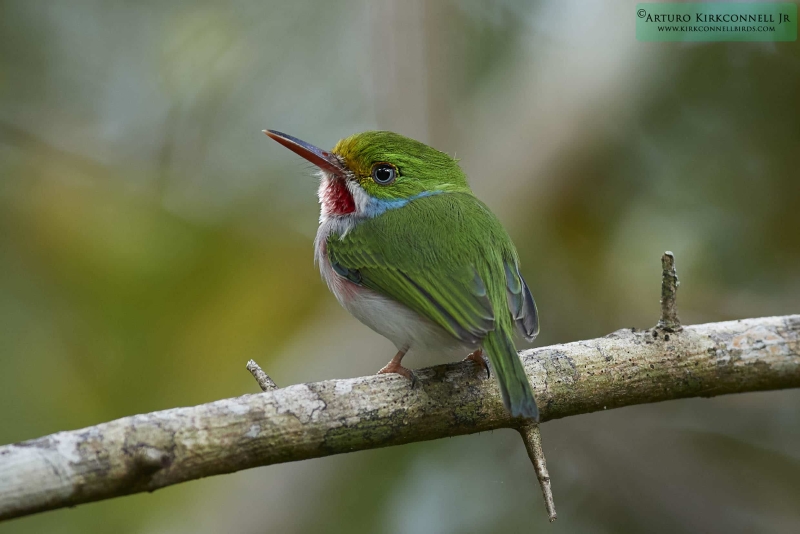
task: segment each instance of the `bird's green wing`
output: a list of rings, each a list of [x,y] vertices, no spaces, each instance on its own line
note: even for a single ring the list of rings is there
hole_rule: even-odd
[[[332,265],[335,271],[360,285],[372,289],[405,305],[439,325],[455,337],[465,342],[476,344],[490,331],[494,329],[494,313],[483,282],[477,274],[470,281],[461,276],[451,276],[446,280],[439,280],[430,273],[398,269],[390,266],[380,254],[367,252],[353,242],[349,240],[348,245],[329,247]]]
[[[402,303],[440,326],[460,340],[476,344],[495,328],[498,315],[512,317],[506,312],[504,260],[515,262],[515,256],[509,239],[497,220],[474,196],[462,193],[446,193],[413,200],[402,208],[389,210],[377,217],[364,221],[342,236],[333,235],[328,238],[327,248],[330,261],[338,274]]]

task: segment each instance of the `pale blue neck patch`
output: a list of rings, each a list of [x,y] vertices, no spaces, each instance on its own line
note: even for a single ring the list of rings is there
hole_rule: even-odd
[[[387,200],[372,197],[362,190],[363,195],[362,199],[357,199],[356,202],[359,208],[360,215],[364,217],[371,218],[375,217],[384,213],[388,210],[400,208],[417,199],[443,193],[446,191],[424,191],[418,194],[408,198]],[[363,203],[358,201],[363,199]]]

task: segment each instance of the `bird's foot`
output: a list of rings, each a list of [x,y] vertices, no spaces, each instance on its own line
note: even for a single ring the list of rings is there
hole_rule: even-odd
[[[379,370],[377,374],[383,374],[394,373],[402,376],[410,380],[412,389],[417,386],[418,380],[415,372],[398,364],[393,364],[395,363],[391,362]]]
[[[478,349],[469,354],[463,361],[473,361],[486,371],[486,375],[487,379],[491,376],[490,368],[483,355],[483,351],[480,347]]]
[[[394,373],[403,376],[411,381],[411,387],[415,388],[418,383],[418,380],[416,374],[413,370],[406,368],[401,365],[401,361],[407,350],[407,349],[398,352],[396,356],[385,366],[379,370],[377,374],[383,374]]]

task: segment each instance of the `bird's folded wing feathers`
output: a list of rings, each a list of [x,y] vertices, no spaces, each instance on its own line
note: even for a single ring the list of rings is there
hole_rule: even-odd
[[[391,210],[373,219],[361,222],[342,236],[330,235],[327,244],[328,257],[337,273],[360,285],[372,289],[401,303],[429,319],[463,341],[477,344],[489,332],[513,322],[527,338],[532,339],[538,332],[538,319],[535,305],[527,286],[519,273],[515,251],[507,234],[493,214],[475,196],[462,194],[440,194],[413,201],[401,209]]]
[[[505,308],[502,278],[502,258],[514,256],[513,246],[499,222],[482,203],[470,194],[450,193],[428,196],[411,202],[399,209],[390,210],[377,217],[361,222],[342,236],[332,234],[327,241],[328,256],[336,272],[410,308],[443,328],[456,338],[471,344],[477,344],[497,326],[495,310]]]
[[[334,268],[340,275],[345,272],[347,278],[405,305],[443,328],[455,337],[467,343],[477,344],[486,334],[494,329],[494,317],[492,306],[481,278],[475,272],[470,280],[466,269],[458,275],[440,279],[429,273],[398,268],[388,263],[378,254],[367,252],[352,239],[330,241],[328,247],[329,258]]]

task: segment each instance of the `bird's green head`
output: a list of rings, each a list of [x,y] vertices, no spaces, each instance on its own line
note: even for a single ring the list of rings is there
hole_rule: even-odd
[[[332,151],[324,151],[288,135],[265,129],[266,134],[286,147],[320,167],[324,171],[320,191],[320,201],[328,214],[339,215],[355,212],[367,216],[373,216],[393,207],[399,207],[412,200],[432,194],[457,191],[470,192],[465,176],[455,158],[417,141],[389,131],[370,131],[350,136],[338,142]]]
[[[465,176],[454,158],[416,140],[389,131],[369,131],[348,137],[338,142],[333,151],[350,171],[352,176],[369,195],[383,199],[410,198],[426,192],[468,189]]]

